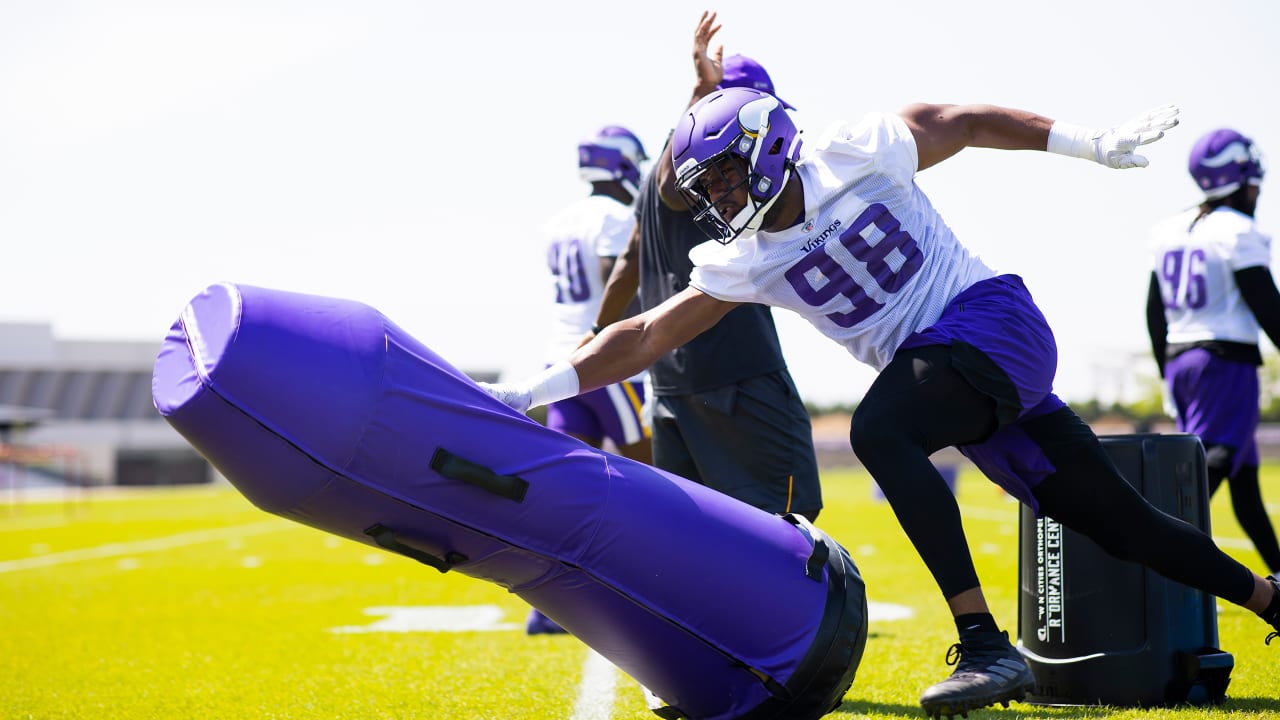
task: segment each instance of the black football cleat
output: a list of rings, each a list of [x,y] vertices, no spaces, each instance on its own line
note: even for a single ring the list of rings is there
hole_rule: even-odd
[[[1270,645],[1272,641],[1280,636],[1280,571],[1266,578],[1275,592],[1275,596],[1267,610],[1259,615],[1273,626],[1274,630],[1265,637],[1265,644]]]
[[[1010,643],[1006,631],[997,632],[970,630],[959,633],[961,641],[950,648],[947,654],[947,665],[957,665],[951,676],[927,689],[920,698],[921,705],[928,717],[966,717],[969,711],[996,704],[1007,707],[1009,702],[1022,699],[1035,682],[1029,667],[1019,653]]]

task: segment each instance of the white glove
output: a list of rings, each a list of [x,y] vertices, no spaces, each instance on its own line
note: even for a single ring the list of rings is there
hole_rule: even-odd
[[[477,383],[482,389],[517,412],[524,413],[534,406],[540,406],[575,396],[579,393],[579,381],[576,371],[568,361],[561,361],[552,365],[526,381],[515,383]]]
[[[510,383],[498,383],[492,384],[479,381],[478,385],[489,394],[517,412],[522,413],[527,412],[531,405],[531,393],[527,385]]]
[[[1163,138],[1165,131],[1177,125],[1179,108],[1170,104],[1154,108],[1135,118],[1109,129],[1097,130],[1056,121],[1051,129],[1046,150],[1050,152],[1090,160],[1115,169],[1123,169],[1148,166],[1147,157],[1133,154],[1137,148]]]

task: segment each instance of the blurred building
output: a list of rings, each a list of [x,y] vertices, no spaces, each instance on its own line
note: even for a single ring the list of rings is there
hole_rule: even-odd
[[[37,323],[0,323],[0,485],[71,484],[80,486],[181,484],[210,482],[216,477],[212,467],[156,412],[151,395],[152,369],[162,341],[140,342],[69,340],[55,338],[50,325]],[[496,372],[469,373],[478,380],[496,380]]]
[[[55,338],[50,325],[34,323],[0,323],[0,440],[10,475],[28,484],[39,479],[83,485],[135,485],[209,482],[212,478],[210,466],[157,413],[151,399],[151,371],[161,342],[68,341]]]

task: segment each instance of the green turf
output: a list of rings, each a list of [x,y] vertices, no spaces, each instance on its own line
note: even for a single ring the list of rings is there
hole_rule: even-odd
[[[588,650],[572,636],[528,637],[521,630],[528,605],[496,586],[455,573],[442,574],[376,548],[338,538],[261,512],[228,487],[205,487],[42,501],[6,491],[0,498],[0,718],[456,718],[571,718]],[[866,474],[834,469],[823,474],[827,506],[818,524],[851,551],[867,582],[869,600],[909,605],[914,619],[874,623],[856,683],[833,718],[922,718],[916,699],[924,688],[949,673],[942,659],[955,631],[936,589],[883,503],[874,501]],[[970,713],[969,718],[1280,718],[1280,648],[1261,644],[1266,629],[1251,613],[1223,604],[1219,624],[1222,646],[1236,657],[1228,702],[1220,707],[1173,709],[1050,708],[1025,704]],[[1014,632],[1017,620],[1017,507],[972,470],[961,474],[957,489],[978,567],[998,621]],[[379,619],[364,612],[378,606],[496,606],[513,628],[494,632],[338,633],[331,628],[368,625]],[[637,683],[619,674],[611,719],[650,719]],[[1241,539],[1225,491],[1212,504],[1215,535]],[[1264,497],[1280,500],[1280,467],[1264,469]],[[1259,561],[1251,549],[1229,551],[1254,568]]]

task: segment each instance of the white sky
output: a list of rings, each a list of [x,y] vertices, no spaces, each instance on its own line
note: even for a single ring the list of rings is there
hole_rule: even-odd
[[[655,155],[693,87],[689,47],[700,9],[683,2],[436,3],[393,0],[140,0],[136,1],[4,0],[0,16],[0,321],[49,322],[63,339],[160,340],[185,303],[211,282],[225,281],[360,300],[373,306],[460,368],[498,368],[518,377],[539,367],[549,299],[537,228],[551,213],[587,191],[576,175],[576,141],[604,123],[629,126]],[[742,1],[719,4],[724,51],[750,54],[768,67],[780,95],[799,108],[797,121],[815,135],[826,123],[914,102],[986,102],[1020,107],[1079,124],[1109,126],[1166,101],[1181,105],[1183,125],[1146,151],[1151,168],[1123,172],[1055,155],[969,150],[918,177],[962,240],[998,269],[1022,274],[1058,333],[1061,356],[1058,391],[1070,400],[1108,393],[1106,368],[1145,359],[1146,227],[1199,199],[1185,169],[1186,153],[1199,134],[1221,125],[1236,126],[1280,159],[1280,4],[1268,0],[1143,3],[1085,0],[1049,6],[1017,1],[823,2]],[[777,310],[785,350],[801,393],[819,404],[857,400],[873,374],[790,312]],[[1277,234],[1280,194],[1264,188],[1258,216],[1264,230]]]

